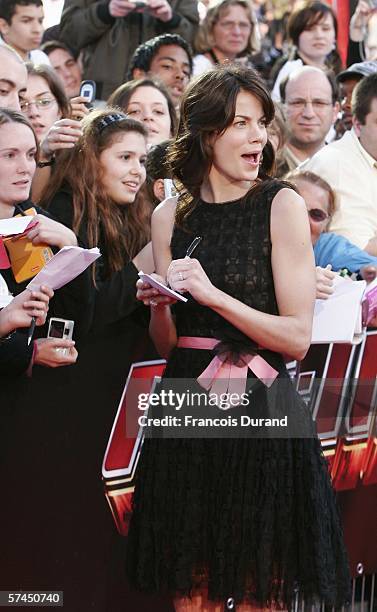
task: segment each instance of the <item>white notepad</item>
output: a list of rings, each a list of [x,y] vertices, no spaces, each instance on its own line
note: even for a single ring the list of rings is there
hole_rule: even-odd
[[[141,270],[138,275],[142,281],[149,284],[156,289],[162,294],[183,302],[187,302],[187,298],[156,280],[155,278],[148,274],[144,274]]]
[[[314,315],[311,341],[313,344],[326,343],[347,343],[356,344],[362,341],[362,315],[361,304],[366,285],[366,281],[352,281],[337,275],[334,280],[333,286],[334,292],[328,299],[317,299],[315,303]]]
[[[41,285],[47,285],[55,291],[70,282],[80,274],[97,259],[102,255],[97,247],[89,249],[73,246],[65,246],[59,252],[54,255],[34,278],[28,283],[27,288],[32,290],[34,289],[38,290]]]
[[[0,235],[6,237],[4,236],[16,235],[24,233],[28,226],[36,223],[32,216],[28,215],[26,216],[18,217],[14,217],[0,220]]]

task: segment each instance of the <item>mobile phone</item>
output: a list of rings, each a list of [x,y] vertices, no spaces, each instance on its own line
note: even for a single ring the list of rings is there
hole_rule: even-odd
[[[92,102],[94,102],[96,95],[96,84],[94,81],[90,80],[85,80],[81,82],[79,95],[85,98],[86,100],[86,104],[89,108]]]
[[[177,194],[176,188],[175,188],[173,180],[169,179],[163,179],[164,185],[164,192],[165,198],[168,198],[176,196]]]
[[[67,320],[59,318],[55,318],[51,317],[49,320],[49,324],[47,338],[58,338],[63,339],[72,340],[74,324],[74,320]],[[69,349],[65,348],[56,348],[57,351],[63,354],[67,354]]]

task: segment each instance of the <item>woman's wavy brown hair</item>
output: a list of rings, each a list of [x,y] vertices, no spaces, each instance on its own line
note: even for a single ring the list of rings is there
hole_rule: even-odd
[[[270,123],[274,117],[274,105],[266,85],[254,70],[238,65],[225,64],[217,66],[201,75],[189,85],[182,100],[180,121],[176,139],[169,149],[168,160],[180,195],[176,213],[176,222],[181,225],[195,207],[200,195],[200,189],[211,168],[213,155],[209,137],[214,135],[221,136],[234,120],[237,96],[242,91],[250,93],[259,100],[262,106],[266,123]],[[265,180],[270,178],[274,168],[275,155],[271,144],[268,140],[263,150],[263,160],[260,166],[256,188]]]
[[[241,6],[245,11],[250,21],[251,29],[247,47],[242,51],[241,56],[260,51],[260,40],[258,24],[251,1],[245,0],[221,0],[210,6],[202,23],[199,28],[194,44],[195,50],[199,53],[205,53],[211,50],[214,46],[213,29],[215,25],[227,12],[230,7],[235,6]]]
[[[82,136],[74,148],[61,153],[57,160],[56,169],[42,198],[41,205],[47,208],[53,197],[65,183],[71,190],[74,213],[73,222],[73,230],[77,235],[84,224],[89,247],[98,246],[100,238],[106,244],[107,254],[107,273],[110,274],[120,270],[125,265],[125,258],[132,259],[145,245],[150,239],[150,221],[151,209],[137,197],[133,203],[119,206],[109,197],[101,181],[102,169],[99,159],[102,152],[108,148],[124,134],[135,132],[147,138],[146,128],[139,122],[128,117],[115,108],[107,108],[103,110],[95,110],[82,120]],[[119,114],[124,118],[110,123],[104,127],[104,120],[115,113]]]

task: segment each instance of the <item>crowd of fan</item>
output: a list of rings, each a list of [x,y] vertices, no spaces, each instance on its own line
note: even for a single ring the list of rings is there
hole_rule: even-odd
[[[337,18],[328,4],[320,2],[250,2],[246,0],[223,0],[208,4],[191,0],[150,0],[136,3],[125,0],[96,1],[66,0],[59,25],[43,31],[43,6],[41,0],[0,0],[0,173],[1,179],[0,216],[5,219],[36,205],[38,228],[31,236],[34,244],[45,242],[55,249],[71,243],[102,247],[102,261],[75,290],[87,292],[85,317],[75,311],[75,317],[84,318],[86,333],[94,325],[103,300],[114,321],[122,310],[129,312],[130,293],[122,284],[134,281],[132,274],[120,282],[121,272],[129,268],[153,271],[153,256],[149,242],[151,214],[156,205],[167,195],[169,172],[167,161],[169,140],[174,137],[178,125],[180,101],[191,78],[222,62],[241,62],[260,72],[270,85],[277,113],[268,130],[276,157],[276,177],[288,178],[306,200],[317,267],[318,297],[329,297],[335,272],[345,268],[370,282],[377,274],[377,65],[372,44],[366,39],[367,59],[343,68],[337,48]],[[11,271],[2,272],[9,291],[20,296],[0,312],[1,368],[7,372],[25,372],[32,362],[52,366],[75,363],[78,353],[72,344],[65,354],[56,351],[57,343],[39,339],[29,348],[20,348],[32,315],[44,325],[50,295],[48,288],[42,288],[37,300],[12,279]],[[122,177],[122,168],[117,169],[114,143],[121,139],[126,149],[131,138],[141,141],[130,149],[138,164],[129,171],[135,178],[131,193],[124,194],[115,186]],[[360,41],[360,30],[373,30],[375,11],[360,0],[351,22],[351,36]],[[96,82],[95,110],[89,108],[79,90],[83,78]],[[71,307],[57,307],[57,296],[50,302],[54,313],[72,319]],[[101,286],[118,284],[114,296]],[[84,333],[76,328],[78,339]]]

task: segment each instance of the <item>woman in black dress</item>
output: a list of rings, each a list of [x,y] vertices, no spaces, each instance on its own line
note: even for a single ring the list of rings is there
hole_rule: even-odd
[[[287,416],[292,435],[283,437],[281,431],[260,427],[255,436],[214,434],[209,427],[207,437],[168,433],[166,439],[146,439],[142,448],[127,548],[128,576],[137,589],[149,591],[169,591],[174,594],[176,611],[220,610],[237,604],[237,610],[268,609],[290,609],[297,593],[308,602],[323,600],[332,605],[342,605],[349,597],[349,572],[338,513],[325,462],[310,413],[293,388],[281,352],[300,360],[309,348],[315,293],[315,270],[305,203],[287,184],[270,178],[274,158],[265,130],[274,113],[270,95],[257,75],[247,68],[224,66],[208,71],[189,87],[182,104],[180,130],[171,151],[172,170],[182,187],[175,212],[175,200],[168,200],[156,209],[152,223],[152,237],[157,272],[173,289],[190,294],[188,303],[176,302],[173,318],[168,302],[148,285],[139,283],[138,297],[151,305],[151,333],[161,353],[169,356],[164,382],[166,388],[175,379],[197,379],[217,355],[227,369],[239,367],[237,378],[241,379],[245,359],[250,363],[246,390],[253,390],[245,413],[252,417]],[[213,408],[213,415],[239,418],[242,405],[225,412]],[[188,246],[196,235],[202,239],[192,258],[184,257]],[[253,366],[258,363],[271,379],[266,381],[264,373]],[[191,389],[204,391],[193,380]]]

